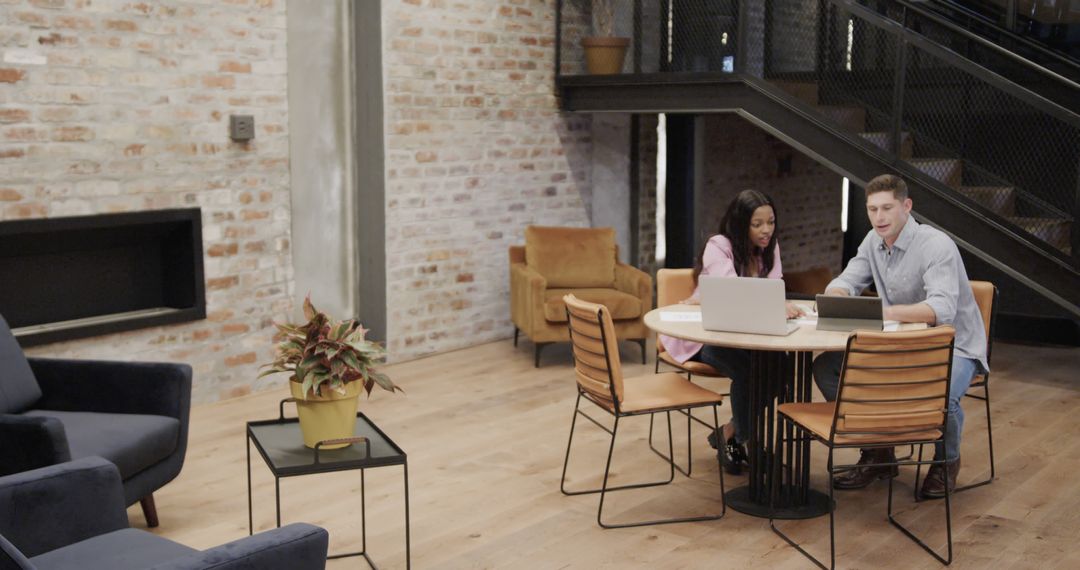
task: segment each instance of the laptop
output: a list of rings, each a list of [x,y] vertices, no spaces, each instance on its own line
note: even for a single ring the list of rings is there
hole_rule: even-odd
[[[799,326],[793,322],[789,323],[786,314],[784,282],[778,279],[707,276],[703,276],[698,280],[703,329],[711,331],[748,333],[783,336],[798,330]]]
[[[845,296],[830,296],[819,294],[815,298],[818,317],[817,330],[849,332],[856,330],[884,330],[882,302],[881,297]]]

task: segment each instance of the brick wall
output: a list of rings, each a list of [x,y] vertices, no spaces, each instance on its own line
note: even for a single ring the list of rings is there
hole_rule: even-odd
[[[741,189],[752,188],[770,195],[778,207],[779,233],[784,271],[799,271],[821,266],[828,267],[834,274],[840,271],[843,235],[840,228],[841,196],[842,177],[745,120],[733,114],[715,114],[704,116],[704,199],[697,202],[708,205],[700,214],[706,234],[713,235],[729,202]]]
[[[290,254],[284,0],[181,1],[2,0],[0,16],[0,219],[34,218],[197,206],[202,207],[208,318],[204,321],[37,347],[29,353],[50,356],[185,361],[195,368],[194,400],[205,401],[241,394],[255,387],[256,366],[270,357],[270,320],[283,317],[291,307],[292,281]],[[255,115],[257,137],[249,144],[232,143],[228,137],[228,116],[233,113]]]
[[[639,211],[638,220],[638,248],[636,260],[633,261],[638,267],[654,276],[658,268],[656,256],[657,226],[656,222],[657,208],[657,197],[656,192],[657,184],[658,116],[654,114],[644,114],[639,117],[638,162],[639,199],[638,204]]]
[[[510,336],[507,246],[522,243],[524,227],[529,224],[584,226],[588,224],[581,191],[589,187],[590,152],[589,117],[559,114],[554,92],[554,10],[550,0],[388,0],[383,3],[384,72],[386,140],[388,347],[394,361],[454,349]],[[359,244],[363,247],[384,247],[380,244]]]

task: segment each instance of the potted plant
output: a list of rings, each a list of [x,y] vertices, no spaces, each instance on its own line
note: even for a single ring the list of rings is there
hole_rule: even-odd
[[[630,42],[630,38],[614,36],[614,11],[610,0],[592,0],[591,14],[596,35],[583,38],[581,42],[585,53],[587,71],[591,74],[615,74],[621,72],[626,51]]]
[[[351,437],[354,433],[360,390],[365,390],[369,396],[375,385],[391,392],[402,391],[386,375],[375,370],[374,365],[385,357],[385,350],[380,345],[365,338],[366,330],[354,319],[336,321],[315,308],[308,295],[303,304],[304,317],[309,320],[303,324],[275,324],[279,332],[275,337],[278,342],[274,361],[264,365],[259,377],[284,372],[292,374],[289,385],[297,404],[301,430],[305,445],[314,448],[319,441]],[[319,449],[336,449],[349,445],[344,444],[324,445]]]

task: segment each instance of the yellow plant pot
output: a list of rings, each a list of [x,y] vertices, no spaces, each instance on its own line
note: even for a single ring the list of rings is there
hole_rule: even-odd
[[[587,37],[580,40],[585,52],[586,66],[589,74],[616,74],[622,72],[623,62],[631,39],[623,37]]]
[[[297,403],[299,422],[305,446],[313,449],[319,441],[350,437],[354,435],[359,395],[362,389],[362,382],[352,382],[345,384],[345,395],[330,391],[329,395],[316,396],[309,394],[304,398],[301,383],[289,381],[290,390]],[[341,449],[351,444],[322,445],[319,449]]]

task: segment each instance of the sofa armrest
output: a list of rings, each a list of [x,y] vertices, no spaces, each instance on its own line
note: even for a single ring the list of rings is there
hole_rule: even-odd
[[[176,418],[186,425],[190,408],[192,369],[188,364],[29,358],[30,365],[44,395],[36,406],[41,409],[109,413],[129,413],[158,415]]]
[[[620,291],[638,297],[641,301],[643,310],[642,316],[653,308],[653,296],[652,279],[648,273],[627,264],[619,263],[615,265],[615,288]]]
[[[270,530],[234,541],[202,552],[182,557],[154,566],[152,570],[200,570],[204,569],[225,570],[321,570],[325,568],[328,548],[328,532],[322,528],[303,523],[296,523]]]
[[[128,520],[120,476],[116,466],[100,457],[90,457],[7,476],[0,477],[0,532],[28,558],[89,538],[128,527]]]
[[[544,293],[547,287],[547,281],[543,276],[523,263],[512,263],[510,267],[511,303],[511,312],[512,320],[518,328],[524,330],[528,333],[530,324],[536,322],[535,319],[543,319]]]
[[[2,453],[0,460],[0,476],[12,474],[69,461],[71,457],[65,430],[62,423],[56,418],[37,416],[27,416],[11,414],[0,414],[0,449]]]

